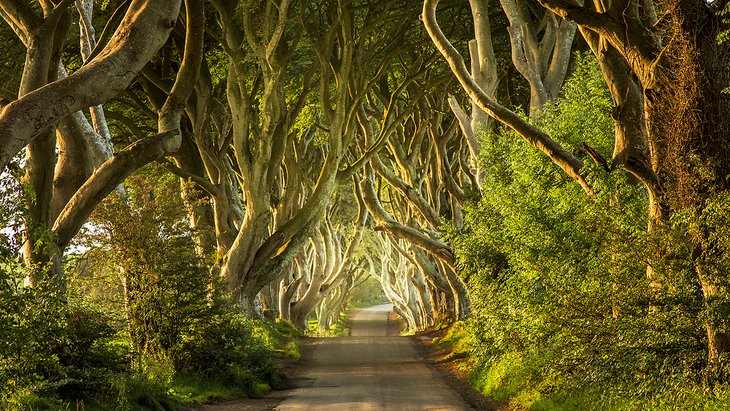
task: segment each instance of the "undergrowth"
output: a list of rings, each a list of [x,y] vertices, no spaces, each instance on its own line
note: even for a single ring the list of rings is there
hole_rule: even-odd
[[[346,310],[339,313],[337,322],[328,329],[321,329],[317,319],[312,319],[308,320],[308,331],[306,331],[306,335],[312,337],[336,337],[349,336],[350,332],[348,318],[351,309],[349,306]]]
[[[705,208],[707,217],[698,224],[696,216],[674,213],[670,221],[647,232],[647,193],[619,167],[602,168],[585,156],[584,172],[596,193],[591,199],[544,156],[509,131],[495,130],[482,136],[481,164],[484,178],[482,196],[465,204],[464,227],[452,230],[448,238],[456,253],[459,272],[468,282],[472,312],[467,324],[457,324],[446,336],[456,351],[468,354],[472,362],[471,383],[485,395],[534,410],[699,410],[728,409],[730,389],[721,369],[708,379],[707,324],[727,331],[727,298],[704,299],[697,275],[697,264],[712,268],[713,275],[726,291],[730,244],[728,196],[710,196]],[[583,142],[604,158],[610,158],[614,135],[612,119],[613,104],[594,58],[585,54],[576,59],[574,73],[562,90],[563,96],[547,106],[533,120],[570,151],[580,151]],[[702,254],[691,249],[688,235],[711,227],[712,252]],[[657,293],[647,278],[647,267],[652,267],[652,280],[661,284],[661,293]]]
[[[546,374],[545,360],[523,353],[511,353],[480,360],[468,322],[453,323],[442,337],[433,338],[432,344],[449,346],[451,351],[445,358],[453,361],[458,368],[468,373],[470,382],[474,389],[486,396],[497,400],[510,402],[513,407],[539,411],[586,410],[634,410],[659,411],[682,410],[713,411],[727,410],[730,403],[730,387],[726,385],[717,385],[711,388],[678,376],[648,387],[634,386],[623,386],[619,384],[598,384],[575,390],[560,390],[561,382]]]
[[[261,396],[282,382],[279,369],[282,362],[298,360],[300,355],[299,332],[289,323],[281,321],[275,323],[247,320],[239,315],[231,315],[226,319],[210,322],[204,330],[186,332],[177,350],[171,350],[169,355],[144,358],[132,364],[128,339],[123,330],[115,331],[112,319],[87,307],[77,307],[67,316],[60,316],[44,326],[65,331],[48,345],[34,342],[35,336],[45,336],[43,327],[36,323],[31,324],[37,333],[16,334],[14,343],[3,346],[0,358],[0,410],[174,410],[186,406],[218,400]],[[23,296],[24,301],[16,301],[24,316],[35,313],[38,296]],[[20,351],[22,346],[37,347],[33,352]],[[44,304],[54,300],[47,296]],[[14,330],[23,331],[15,325]]]

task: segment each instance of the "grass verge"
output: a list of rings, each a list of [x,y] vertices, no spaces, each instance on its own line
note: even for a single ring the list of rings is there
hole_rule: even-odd
[[[691,379],[679,376],[669,378],[662,383],[648,386],[630,382],[611,384],[587,384],[578,388],[568,388],[557,379],[545,374],[543,364],[550,359],[536,354],[513,352],[487,358],[480,358],[470,333],[463,322],[457,322],[448,327],[441,335],[430,342],[438,348],[447,348],[451,351],[443,358],[450,361],[459,369],[467,373],[470,384],[480,393],[495,400],[509,402],[509,409],[524,409],[540,411],[584,410],[619,411],[629,410],[664,411],[682,410],[701,411],[717,411],[730,409],[730,384],[718,384],[712,387],[703,386]]]

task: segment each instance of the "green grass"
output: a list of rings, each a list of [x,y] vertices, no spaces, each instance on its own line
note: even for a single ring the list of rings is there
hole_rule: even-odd
[[[28,387],[25,391],[16,393],[10,396],[0,394],[0,409],[54,410],[79,410],[90,411],[116,409],[128,411],[159,410],[175,410],[183,407],[217,401],[260,397],[271,390],[279,381],[278,367],[283,362],[299,361],[301,346],[299,340],[302,334],[290,322],[280,321],[273,323],[261,321],[254,323],[253,330],[254,337],[260,339],[276,361],[264,366],[272,367],[271,372],[249,369],[243,366],[234,370],[232,375],[224,376],[214,376],[189,375],[175,372],[170,361],[146,361],[142,370],[134,371],[130,370],[117,372],[106,376],[108,388],[72,403],[50,396],[39,395],[34,387]]]
[[[687,379],[678,378],[674,381],[666,381],[649,386],[633,387],[628,383],[608,383],[589,385],[581,389],[567,389],[557,380],[541,374],[540,362],[544,360],[518,353],[509,353],[492,359],[488,366],[477,367],[471,371],[471,384],[480,392],[489,397],[499,400],[507,401],[516,406],[535,411],[581,410],[621,411],[628,410],[654,411],[691,410],[704,411],[725,410],[729,409],[730,399],[730,386],[724,383],[713,388],[707,388]]]
[[[102,402],[103,406],[81,408],[86,410],[107,409],[112,406],[127,410],[144,410],[177,409],[181,406],[188,406],[223,400],[231,400],[239,398],[257,398],[272,390],[269,382],[260,380],[252,370],[242,368],[234,372],[233,379],[221,379],[214,376],[208,377],[175,373],[169,380],[161,381],[144,374],[134,374],[121,379],[116,388],[119,393],[116,398]],[[288,324],[262,324],[256,325],[256,332],[276,356],[281,359],[299,360],[300,355],[299,334]]]
[[[475,353],[471,333],[461,321],[451,325],[441,338],[433,338],[432,343],[436,345],[450,344],[452,351],[446,358],[457,359],[461,367],[470,373],[470,382],[476,390],[493,399],[507,401],[517,408],[539,411],[568,411],[572,410],[631,411],[718,411],[730,409],[730,384],[721,384],[711,388],[698,385],[695,381],[680,377],[673,378],[651,386],[632,387],[627,383],[592,385],[579,389],[566,389],[564,383],[555,376],[545,375],[542,363],[549,360],[540,355],[514,352],[492,357],[479,363],[479,359],[474,357]]]
[[[177,375],[173,380],[168,392],[176,401],[182,404],[187,405],[201,404],[213,401],[259,396],[270,390],[269,384],[261,383],[257,383],[254,387],[253,393],[241,385],[234,385],[229,382],[224,382],[213,379],[207,379],[194,376]]]
[[[437,337],[432,340],[433,344],[441,346],[446,345],[450,346],[451,351],[444,359],[453,360],[455,365],[461,370],[469,373],[470,382],[476,390],[491,398],[503,401],[508,401],[526,408],[531,404],[541,398],[540,392],[535,389],[534,385],[525,382],[531,381],[530,375],[531,369],[524,366],[523,359],[520,355],[503,356],[494,360],[489,367],[475,367],[476,360],[473,356],[474,352],[474,342],[472,333],[467,327],[466,323],[461,321],[450,324],[441,338]]]
[[[533,369],[526,364],[523,356],[515,353],[502,356],[497,358],[487,367],[475,369],[471,375],[472,385],[483,394],[494,399],[513,402],[524,407],[529,407],[535,402],[542,398],[541,394],[532,383],[534,379],[532,377]]]
[[[688,382],[680,383],[676,386],[669,381],[664,387],[654,387],[653,393],[648,395],[638,395],[630,390],[623,392],[619,391],[614,387],[597,387],[568,393],[564,392],[541,398],[529,404],[529,409],[540,411],[576,410],[667,411],[719,411],[728,409],[730,402],[730,388],[726,385],[721,385],[711,389],[701,387]]]
[[[300,359],[301,344],[299,340],[303,334],[291,322],[279,319],[274,323],[262,321],[257,323],[254,329],[254,333],[259,337],[263,339],[267,348],[281,359],[290,359],[296,361]]]
[[[444,325],[440,329],[447,327],[445,334],[441,337],[436,337],[432,340],[432,344],[437,345],[449,344],[451,352],[444,358],[447,360],[456,360],[455,365],[462,371],[469,371],[473,366],[471,355],[473,348],[473,339],[471,334],[463,321],[458,321],[448,326]]]
[[[349,336],[350,332],[349,325],[349,320],[350,308],[347,308],[345,311],[340,313],[337,323],[335,323],[332,332],[335,337],[344,336]]]
[[[338,321],[328,330],[320,330],[316,319],[312,319],[308,320],[308,327],[309,331],[306,332],[306,335],[314,337],[336,337],[349,336],[350,332],[348,321],[349,314],[352,307],[348,307],[347,309],[339,314]]]

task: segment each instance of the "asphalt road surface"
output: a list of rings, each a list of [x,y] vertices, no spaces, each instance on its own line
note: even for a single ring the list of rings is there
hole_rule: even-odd
[[[307,362],[306,370],[298,382],[298,386],[275,410],[306,410],[310,411],[333,410],[472,410],[469,406],[428,368],[411,345],[410,338],[387,336],[387,320],[391,305],[381,305],[358,311],[351,319],[351,337],[317,339],[310,358],[303,359]]]

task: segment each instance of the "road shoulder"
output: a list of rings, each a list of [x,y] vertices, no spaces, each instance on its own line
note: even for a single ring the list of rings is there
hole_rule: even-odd
[[[432,343],[434,338],[442,338],[446,330],[428,330],[417,334],[411,337],[414,348],[436,375],[462,397],[464,401],[477,410],[492,411],[511,411],[516,409],[506,402],[498,401],[484,396],[473,388],[468,381],[468,373],[460,370],[458,366],[458,359],[450,358],[451,346],[446,343],[436,345]]]

